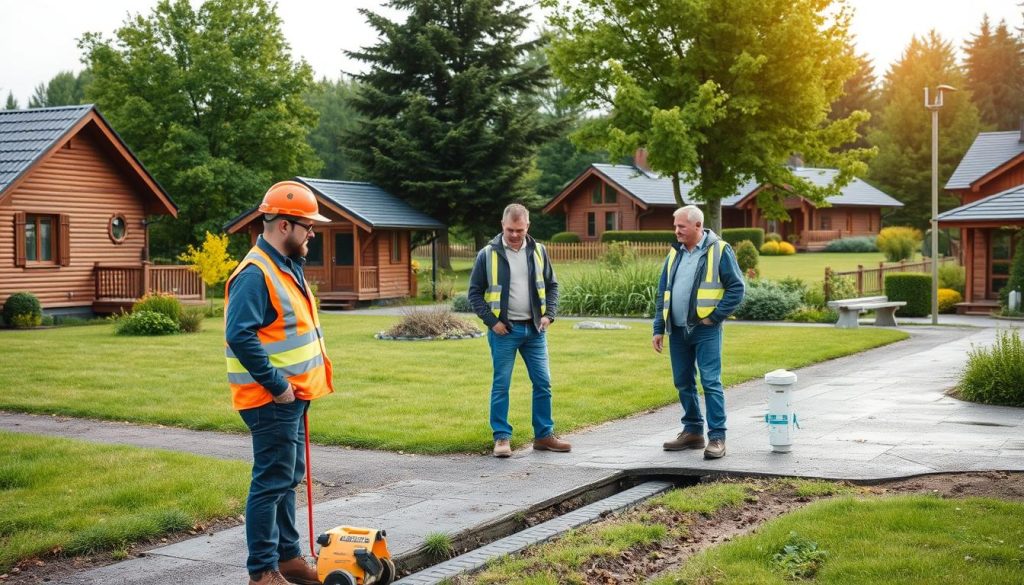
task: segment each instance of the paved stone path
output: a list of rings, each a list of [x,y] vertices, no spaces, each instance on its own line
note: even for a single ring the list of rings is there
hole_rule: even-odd
[[[1003,322],[983,319],[984,328],[909,326],[910,340],[798,370],[793,402],[801,420],[792,454],[771,453],[764,422],[765,404],[763,383],[754,380],[727,390],[729,420],[728,455],[722,460],[704,461],[700,451],[663,452],[660,443],[678,433],[678,405],[608,423],[569,436],[574,446],[572,453],[559,454],[522,449],[504,461],[481,455],[423,456],[314,446],[313,470],[316,480],[344,487],[346,496],[315,505],[316,529],[323,530],[343,523],[386,527],[391,551],[397,556],[413,552],[430,532],[461,533],[561,499],[565,493],[580,493],[625,475],[708,474],[781,474],[870,481],[928,473],[982,470],[1024,470],[1024,409],[970,404],[946,397],[972,345],[991,344]],[[60,582],[72,584],[230,585],[244,582],[244,530],[239,527],[152,550],[147,556],[71,576]],[[248,436],[0,412],[0,429],[65,436],[84,440],[172,449],[231,459],[249,457]]]

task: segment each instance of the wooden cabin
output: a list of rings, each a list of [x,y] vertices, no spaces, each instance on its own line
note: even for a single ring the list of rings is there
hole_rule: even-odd
[[[999,290],[1008,282],[1010,267],[1015,253],[1024,253],[1024,149],[1024,123],[1020,131],[998,132],[987,132],[979,134],[945,185],[945,189],[958,197],[962,205],[938,215],[938,227],[959,229],[961,245],[961,262],[965,268],[965,300],[956,307],[959,313],[988,314],[999,306]]]
[[[414,232],[444,230],[446,226],[376,186],[368,183],[304,178],[296,176],[295,180],[307,185],[317,198],[321,214],[331,219],[331,223],[316,225],[314,238],[310,242],[304,270],[307,280],[315,286],[323,308],[353,308],[358,302],[416,296],[416,279],[412,270],[411,247]],[[227,223],[225,229],[230,233],[248,233],[253,244],[263,231],[262,214],[255,208]]]
[[[565,230],[576,233],[585,241],[598,241],[606,230],[673,230],[672,214],[677,207],[670,179],[652,172],[641,164],[619,165],[594,163],[587,168],[543,209],[544,213],[563,212],[566,218]],[[902,203],[855,177],[837,196],[827,199],[831,206],[819,208],[796,192],[784,201],[792,221],[780,222],[765,220],[756,205],[756,195],[764,186],[754,182],[744,185],[737,194],[722,201],[722,228],[759,227],[786,237],[794,234],[801,250],[822,250],[830,240],[865,235],[877,235],[881,228],[881,210],[885,207],[900,207]],[[817,185],[827,185],[839,171],[832,169],[796,167],[793,172]],[[682,181],[680,189],[684,202],[701,205],[689,196],[696,185]]]
[[[47,314],[107,313],[127,308],[147,292],[169,292],[185,300],[201,300],[205,293],[201,279],[185,266],[152,266],[148,261],[147,217],[158,215],[177,216],[177,207],[92,104],[78,106],[0,111],[0,304],[13,292],[28,291],[37,296]]]

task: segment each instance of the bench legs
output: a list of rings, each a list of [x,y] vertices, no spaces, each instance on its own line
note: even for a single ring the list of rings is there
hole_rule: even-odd
[[[884,307],[875,309],[875,317],[874,326],[885,326],[894,327],[898,325],[895,319],[895,312],[900,307]]]
[[[848,309],[840,306],[838,310],[839,316],[836,325],[837,328],[849,329],[858,328],[858,319],[860,311],[859,309]]]

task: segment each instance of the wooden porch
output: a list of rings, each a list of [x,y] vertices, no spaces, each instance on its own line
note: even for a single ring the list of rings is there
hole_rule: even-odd
[[[129,310],[136,301],[148,293],[174,294],[183,304],[200,304],[205,302],[205,284],[199,275],[187,266],[179,265],[155,265],[144,263],[140,265],[111,265],[95,264],[94,271],[95,294],[92,309],[96,314],[110,314]]]

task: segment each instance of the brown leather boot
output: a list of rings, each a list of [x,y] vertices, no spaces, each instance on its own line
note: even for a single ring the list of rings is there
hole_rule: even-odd
[[[259,578],[254,580],[252,575],[250,574],[249,585],[291,585],[278,570],[265,570]]]
[[[320,581],[318,578],[317,571],[307,563],[304,557],[300,556],[293,559],[279,562],[280,573],[287,579],[287,581],[296,585],[320,585]]]
[[[534,439],[533,444],[533,449],[537,450],[559,452],[569,452],[571,449],[571,444],[565,441],[560,440],[555,435],[551,435],[540,439]]]
[[[676,451],[690,449],[701,449],[705,447],[705,440],[702,434],[684,432],[679,433],[676,439],[663,443],[663,449],[667,451]]]

